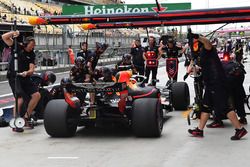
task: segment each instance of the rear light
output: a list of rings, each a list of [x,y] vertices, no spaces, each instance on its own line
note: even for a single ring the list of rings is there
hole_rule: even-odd
[[[224,54],[223,59],[225,61],[229,61],[230,59],[230,55],[228,54]]]

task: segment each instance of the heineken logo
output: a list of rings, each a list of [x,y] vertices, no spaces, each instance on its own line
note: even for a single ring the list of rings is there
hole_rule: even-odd
[[[64,5],[63,8],[63,15],[70,15],[81,14],[85,15],[102,14],[113,14],[132,13],[136,13],[155,12],[162,12],[168,10],[180,10],[191,9],[191,3],[170,3],[168,4],[161,4],[159,8],[154,4],[136,4],[120,5],[116,4],[110,5],[92,5],[88,6],[80,5]]]
[[[160,4],[159,9],[157,8],[159,7],[153,7],[152,9],[157,12],[161,12],[166,11],[167,7],[162,7]]]
[[[129,7],[126,5],[123,6],[115,8],[103,6],[100,8],[95,8],[95,6],[84,6],[85,15],[100,14],[111,14],[128,13],[142,13],[151,11],[149,10],[150,9],[146,7],[144,8],[133,8]]]

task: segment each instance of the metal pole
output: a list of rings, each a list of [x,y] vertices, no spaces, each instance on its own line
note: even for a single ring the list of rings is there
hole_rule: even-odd
[[[15,95],[15,110],[13,114],[14,118],[18,117],[17,116],[18,111],[19,113],[18,108],[18,99],[17,94],[18,82],[17,84],[18,78],[17,79],[18,75],[17,77],[18,71],[18,62],[17,47],[17,37],[14,37],[14,63],[15,79],[15,93],[14,91]],[[14,31],[18,30],[17,29],[17,21],[15,18],[14,23]]]
[[[48,31],[47,26],[45,26],[46,32],[46,36],[45,34],[46,38],[46,41],[45,39],[46,43],[46,54],[47,52],[46,56],[47,54],[46,67],[46,71],[48,68]]]
[[[104,29],[104,36],[105,42],[103,43],[107,43],[106,34],[106,29]]]

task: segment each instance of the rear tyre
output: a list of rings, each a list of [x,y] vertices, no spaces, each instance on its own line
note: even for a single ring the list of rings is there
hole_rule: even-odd
[[[173,83],[171,87],[172,95],[172,104],[175,110],[184,110],[188,109],[188,108],[190,104],[190,99],[189,88],[186,82],[176,82],[174,83]]]
[[[49,101],[45,109],[44,114],[44,124],[46,132],[52,137],[71,137],[75,135],[78,123],[80,116],[80,112],[72,109],[65,101],[64,99],[56,99],[58,100],[53,100]]]
[[[155,98],[141,98],[143,99],[138,99],[134,101],[133,105],[132,120],[132,127],[134,134],[138,137],[160,137],[161,135],[162,130],[163,126],[163,111],[161,105],[160,100]]]

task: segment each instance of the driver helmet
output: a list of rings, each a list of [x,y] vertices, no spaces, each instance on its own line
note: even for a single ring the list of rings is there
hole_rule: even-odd
[[[43,73],[42,77],[45,83],[45,85],[53,84],[56,80],[56,74],[55,76],[54,72],[50,71],[45,71],[47,72]]]

